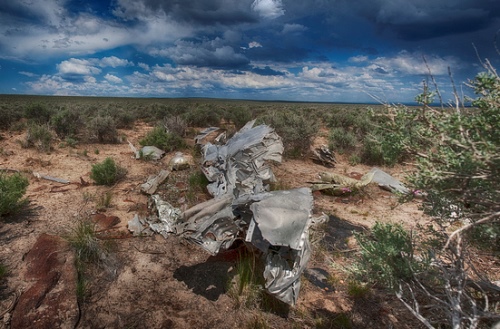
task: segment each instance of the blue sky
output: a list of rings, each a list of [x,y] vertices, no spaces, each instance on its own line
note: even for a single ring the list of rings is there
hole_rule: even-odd
[[[452,99],[448,66],[460,93],[471,94],[464,83],[482,70],[481,61],[488,59],[499,68],[500,55],[495,48],[495,36],[500,27],[500,1],[496,0],[189,0],[0,0],[0,94],[78,95],[144,97],[205,97],[272,100],[347,102],[411,102],[422,89],[422,83],[431,71],[446,100]]]

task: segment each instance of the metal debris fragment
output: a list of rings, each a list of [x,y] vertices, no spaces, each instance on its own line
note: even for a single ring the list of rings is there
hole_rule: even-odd
[[[190,165],[188,160],[182,152],[176,152],[175,156],[169,161],[169,166],[170,170],[177,170],[175,171],[187,169],[191,166]]]
[[[165,170],[162,169],[156,176],[150,176],[146,182],[142,184],[140,188],[143,193],[151,195],[155,193],[158,187],[163,183],[170,173],[169,171]]]
[[[335,167],[336,161],[335,157],[332,151],[325,145],[321,145],[320,147],[313,149],[312,150],[312,157],[313,161],[320,163],[326,167],[331,167],[329,168]]]
[[[36,172],[33,172],[33,176],[34,176],[39,179],[42,179],[52,181],[63,184],[70,184],[70,181],[63,179],[46,175],[41,174]]]
[[[378,168],[374,167],[370,171],[369,173],[373,174],[372,181],[377,184],[382,188],[388,190],[392,192],[396,192],[404,194],[408,194],[412,192],[401,182],[385,172]]]

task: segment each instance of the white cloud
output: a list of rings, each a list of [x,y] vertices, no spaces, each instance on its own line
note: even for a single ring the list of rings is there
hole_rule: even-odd
[[[149,71],[150,70],[150,66],[149,65],[145,63],[140,62],[139,61],[138,66],[147,71]]]
[[[285,11],[282,4],[281,0],[255,0],[252,4],[252,9],[256,12],[262,17],[268,19],[273,19],[284,15]]]
[[[285,24],[282,31],[283,34],[294,33],[298,33],[306,31],[308,28],[300,24],[297,24],[293,23],[295,24]]]
[[[112,17],[101,17],[87,13],[82,13],[75,15],[69,15],[64,7],[64,0],[38,0],[30,2],[29,6],[20,1],[13,5],[21,12],[25,12],[38,19],[27,21],[14,15],[4,15],[0,11],[0,47],[3,57],[13,56],[19,59],[34,59],[47,58],[61,54],[71,56],[86,55],[127,45],[148,46],[152,44],[160,44],[173,42],[181,38],[191,36],[195,28],[177,22],[164,14],[155,13],[148,17],[144,16],[136,17],[138,21],[132,25],[121,22]]]
[[[22,75],[26,75],[25,76],[33,78],[33,77],[37,77],[38,75],[31,72],[21,71],[17,72]]]
[[[263,46],[258,42],[254,41],[253,41],[248,44],[248,48],[258,48]]]
[[[368,60],[368,56],[360,55],[352,57],[351,56],[348,60],[348,62],[354,63],[358,63],[365,62]]]
[[[425,75],[429,74],[429,70],[434,75],[448,75],[448,67],[456,69],[460,69],[461,65],[458,60],[453,57],[441,57],[434,55],[426,55],[425,59],[427,62],[427,67],[424,60],[424,55],[416,53],[410,53],[406,51],[402,51],[393,57],[379,57],[374,60],[373,63],[380,66],[384,70],[388,72],[396,71],[404,74],[413,75]]]
[[[101,73],[101,69],[98,68],[92,65],[90,61],[73,58],[69,58],[71,59],[63,61],[59,64],[57,64],[57,68],[60,74],[65,75],[93,75]]]
[[[105,75],[104,78],[105,79],[110,82],[115,83],[122,83],[123,81],[122,79],[114,75],[108,73],[108,74]]]
[[[100,60],[99,66],[104,67],[112,67],[114,68],[122,66],[131,66],[134,64],[133,63],[125,59],[121,59],[115,56],[110,56],[112,57],[105,57]]]

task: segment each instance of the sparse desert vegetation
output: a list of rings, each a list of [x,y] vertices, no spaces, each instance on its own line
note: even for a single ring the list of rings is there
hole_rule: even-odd
[[[74,255],[77,274],[75,295],[79,302],[78,328],[110,327],[235,328],[489,328],[499,317],[499,252],[499,110],[500,80],[491,67],[486,67],[487,72],[470,83],[479,96],[470,107],[433,108],[428,101],[432,95],[420,95],[421,107],[373,105],[295,103],[189,99],[148,99],[12,96],[0,97],[0,192],[0,246],[0,312],[8,308],[18,289],[30,287],[22,278],[28,265],[22,260],[42,232],[66,238]],[[375,164],[404,181],[411,189],[410,195],[399,195],[369,185],[332,194],[315,192],[314,215],[327,214],[328,221],[311,229],[314,252],[308,266],[313,273],[326,273],[325,277],[304,276],[298,305],[291,307],[269,297],[262,288],[262,259],[241,242],[226,254],[211,256],[177,236],[131,236],[126,224],[134,215],[148,213],[148,199],[138,188],[149,176],[166,167],[177,150],[192,157],[190,168],[172,172],[157,193],[175,207],[185,209],[210,198],[205,189],[207,181],[198,168],[200,153],[192,138],[203,128],[220,125],[230,136],[252,118],[274,127],[283,140],[285,160],[280,164],[271,164],[277,180],[273,188],[310,186],[324,170],[358,179]],[[159,161],[136,161],[126,140],[135,145],[155,145],[168,153]],[[311,148],[327,144],[336,155],[336,168],[327,168],[310,160]],[[36,172],[68,180],[68,184],[32,175]],[[106,248],[110,240],[117,248]]]

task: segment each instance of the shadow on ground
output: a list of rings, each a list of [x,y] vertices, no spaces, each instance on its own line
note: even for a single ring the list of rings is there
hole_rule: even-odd
[[[219,296],[225,293],[231,276],[229,272],[234,263],[228,262],[206,262],[188,266],[180,266],[174,273],[174,278],[185,283],[193,292],[206,298],[209,300],[214,301],[218,300]]]
[[[330,215],[324,230],[325,234],[324,239],[325,246],[331,251],[345,250],[349,248],[347,242],[348,238],[352,237],[354,232],[362,232],[366,230],[366,228],[362,226],[353,224],[336,216]]]

